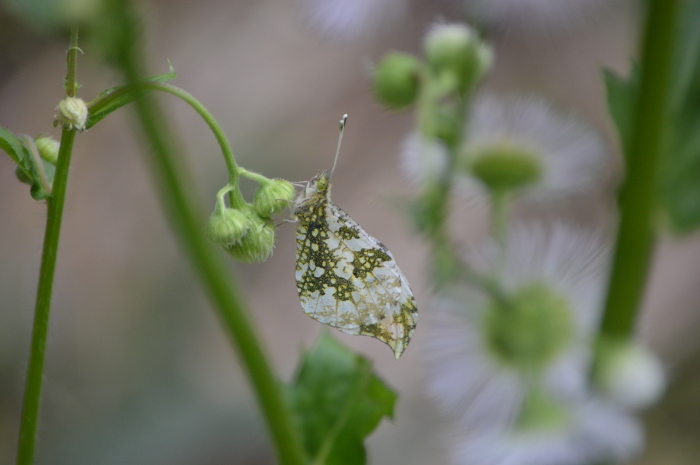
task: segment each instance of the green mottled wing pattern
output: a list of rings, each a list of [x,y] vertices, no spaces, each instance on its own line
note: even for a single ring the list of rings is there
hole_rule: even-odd
[[[372,336],[388,344],[398,358],[405,349],[413,334],[417,319],[417,307],[410,287],[386,247],[363,230],[351,217],[330,202],[327,188],[312,193],[297,200],[295,211],[297,219],[297,251],[296,278],[298,291],[304,312],[318,321],[350,334]]]

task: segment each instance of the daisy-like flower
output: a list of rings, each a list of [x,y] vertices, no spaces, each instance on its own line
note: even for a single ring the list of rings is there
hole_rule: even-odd
[[[401,161],[401,166],[408,177],[412,182],[418,185],[422,185],[440,178],[444,175],[447,165],[448,156],[447,149],[439,140],[425,137],[418,132],[415,132],[408,135],[403,141]]]
[[[408,5],[406,0],[301,0],[304,8],[307,12],[311,26],[315,28],[322,34],[347,40],[352,40],[377,34],[381,28],[391,27],[405,17],[407,13]]]
[[[585,192],[596,183],[605,161],[605,145],[599,133],[573,116],[556,111],[543,101],[535,98],[515,98],[504,100],[491,95],[482,95],[473,101],[462,154],[463,162],[472,176],[478,176],[480,181],[469,175],[460,185],[472,196],[488,195],[487,182],[495,175],[510,179],[514,176],[521,185],[515,186],[526,200],[539,202]]]
[[[608,7],[613,3],[608,0],[460,0],[468,16],[481,25],[497,31],[515,31],[527,33],[555,33],[573,29],[590,23]]]
[[[607,259],[607,249],[595,235],[581,232],[561,224],[550,227],[517,227],[511,230],[500,266],[499,281],[506,300],[499,301],[479,288],[465,286],[447,291],[437,297],[435,306],[428,315],[427,370],[428,388],[440,408],[466,430],[493,431],[513,426],[521,414],[526,397],[536,388],[560,399],[581,401],[587,397],[587,378],[591,352],[591,339],[595,332],[601,304],[604,269]],[[488,273],[488,265],[497,261],[497,249],[487,246],[472,262],[475,269]]]
[[[642,445],[642,430],[637,420],[630,415],[610,405],[597,401],[586,402],[563,405],[558,420],[547,425],[529,426],[516,426],[510,429],[482,432],[472,432],[455,439],[451,454],[452,462],[459,465],[586,465],[630,460],[640,452]]]

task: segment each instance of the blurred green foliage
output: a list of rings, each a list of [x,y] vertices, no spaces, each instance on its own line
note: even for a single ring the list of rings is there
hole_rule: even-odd
[[[665,214],[671,229],[678,234],[690,233],[700,227],[700,30],[697,26],[700,22],[700,0],[690,0],[683,3],[674,59],[671,95],[669,106],[670,122],[665,138],[658,189],[658,204]],[[635,155],[630,153],[630,142],[637,109],[636,101],[640,86],[640,67],[634,62],[629,76],[624,78],[605,70],[604,76],[607,93],[608,107],[619,132],[621,143],[627,159]]]

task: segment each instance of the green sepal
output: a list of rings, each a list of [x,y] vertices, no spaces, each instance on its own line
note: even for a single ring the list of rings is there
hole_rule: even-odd
[[[125,105],[130,103],[151,90],[138,85],[147,82],[167,82],[176,78],[176,74],[172,64],[168,61],[170,72],[147,77],[137,82],[107,89],[101,93],[99,97],[88,103],[89,114],[85,129],[88,129],[112,112]]]
[[[373,373],[370,362],[337,342],[327,331],[323,331],[311,350],[303,354],[302,362],[295,381],[288,390],[292,410],[304,439],[304,446],[310,462],[327,465],[360,465],[366,463],[366,453],[363,441],[377,426],[384,416],[392,418],[397,396],[384,382]]]

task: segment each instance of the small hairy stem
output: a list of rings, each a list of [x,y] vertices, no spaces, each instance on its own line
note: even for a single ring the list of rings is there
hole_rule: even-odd
[[[53,186],[52,196],[46,198],[47,206],[47,220],[43,248],[36,302],[29,361],[22,412],[16,465],[32,465],[34,460],[37,427],[40,407],[43,371],[53,283],[69,167],[75,135],[75,130],[63,127]],[[66,96],[75,96],[76,82],[78,28],[74,26],[71,30],[70,46],[67,58],[68,71],[66,81]]]
[[[237,166],[231,147],[221,127],[211,114],[197,99],[187,92],[175,86],[169,84],[157,82],[143,82],[133,84],[141,88],[159,90],[174,95],[187,103],[203,118],[214,134],[219,144],[226,163],[229,176],[229,184],[234,188],[229,191],[231,206],[235,208],[241,208],[245,203],[239,188],[239,174],[243,169]]]
[[[677,20],[678,0],[652,0],[648,7],[641,62],[641,85],[637,103],[635,127],[629,153],[626,158],[628,162],[626,178],[621,190],[619,199],[620,221],[614,260],[601,332],[606,335],[625,338],[630,336],[633,330],[646,282],[653,241],[651,218],[656,182],[657,167],[662,149],[662,140],[668,120],[668,113],[674,33]]]
[[[508,192],[499,192],[495,191],[491,193],[491,234],[494,238],[498,249],[495,266],[493,271],[496,276],[500,276],[505,266],[507,250],[508,216],[509,216],[509,203],[510,197]]]

